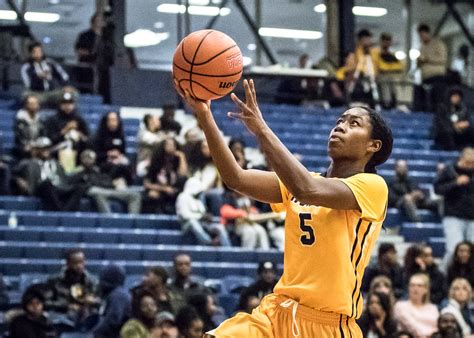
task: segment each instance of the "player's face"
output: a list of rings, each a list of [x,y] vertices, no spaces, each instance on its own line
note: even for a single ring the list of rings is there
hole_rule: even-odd
[[[363,159],[365,157],[369,158],[369,148],[372,146],[373,140],[371,139],[372,127],[368,114],[365,110],[358,108],[352,108],[343,113],[336,122],[336,126],[331,131],[328,142],[328,155],[334,160],[338,159],[359,160]]]

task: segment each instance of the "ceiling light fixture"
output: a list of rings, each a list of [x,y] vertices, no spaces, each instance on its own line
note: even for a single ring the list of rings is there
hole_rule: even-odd
[[[301,39],[305,39],[314,40],[319,39],[324,35],[318,31],[298,30],[294,29],[272,28],[268,27],[263,27],[259,29],[259,35],[267,37],[286,38]]]
[[[56,13],[40,12],[26,12],[25,15],[25,20],[29,22],[30,22],[53,23],[58,21],[60,19],[60,15]],[[0,10],[0,20],[16,20],[17,16],[16,12],[8,10]]]
[[[353,14],[359,16],[380,17],[385,15],[388,13],[387,9],[379,7],[356,6],[354,6],[352,10]],[[319,4],[314,7],[313,10],[318,13],[325,13],[326,11],[326,5],[324,4]]]
[[[134,48],[151,46],[156,45],[165,40],[168,39],[170,34],[168,32],[162,33],[156,33],[152,31],[145,29],[139,29],[135,31],[124,36],[124,43],[126,47]]]
[[[231,11],[230,8],[226,7],[221,8],[213,6],[189,6],[188,9],[189,14],[193,15],[210,16],[215,16],[219,15],[221,16],[225,16],[229,15]],[[186,11],[186,5],[171,4],[167,3],[166,4],[162,4],[157,7],[157,11],[163,13],[179,14],[178,13],[184,14]]]

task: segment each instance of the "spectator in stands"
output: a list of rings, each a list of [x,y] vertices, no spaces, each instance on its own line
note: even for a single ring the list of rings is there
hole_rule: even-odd
[[[23,101],[23,107],[18,112],[16,116],[14,128],[14,143],[15,143],[13,151],[14,156],[19,160],[31,157],[31,144],[39,137],[44,135],[44,127],[39,115],[40,107],[39,99],[37,95],[31,94],[25,97]]]
[[[145,176],[148,168],[150,164],[151,157],[153,149],[166,139],[166,135],[161,129],[161,121],[159,117],[155,115],[150,114],[146,114],[143,118],[143,122],[140,127],[137,137],[137,142],[138,146],[137,153],[137,175],[141,177]]]
[[[398,261],[396,247],[391,243],[381,243],[378,250],[377,262],[368,266],[365,271],[361,289],[364,293],[368,292],[372,282],[377,276],[385,276],[389,279],[394,290],[395,295],[398,299],[404,292],[403,274],[403,270]]]
[[[443,274],[434,261],[432,253],[432,249],[430,246],[423,244],[415,244],[408,248],[405,256],[404,269],[404,278],[407,286],[411,277],[416,274],[423,273],[428,275],[430,282],[430,299],[433,304],[440,304],[446,294],[446,282]]]
[[[383,293],[376,292],[368,294],[367,298],[367,302],[365,310],[360,318],[357,322],[363,334],[363,337],[375,337],[384,338],[393,337],[397,330],[397,325],[393,317],[393,306],[389,297],[389,296]]]
[[[355,53],[356,70],[355,70],[353,82],[349,84],[348,90],[350,97],[353,102],[360,102],[374,106],[373,87],[370,86],[375,83],[375,79],[378,74],[376,64],[378,55],[373,47],[372,34],[368,29],[361,29],[357,35],[357,43]]]
[[[273,289],[278,281],[276,270],[274,263],[270,261],[263,261],[259,263],[257,273],[258,273],[258,277],[256,281],[243,291],[243,294],[254,295],[260,300],[265,296],[273,292]]]
[[[425,274],[418,273],[411,276],[409,283],[408,300],[400,300],[395,304],[394,315],[398,323],[399,330],[404,330],[416,337],[428,337],[436,331],[437,320],[439,315],[438,309],[434,304],[430,303],[430,294],[429,277]]]
[[[224,203],[220,210],[221,220],[228,230],[228,231],[233,230],[241,239],[241,247],[249,249],[254,249],[258,248],[266,250],[270,248],[269,236],[266,230],[263,226],[256,222],[258,218],[258,212],[256,208],[252,206],[251,200],[247,197],[237,192],[226,189],[224,199]]]
[[[172,138],[167,138],[153,151],[151,164],[144,182],[145,192],[145,197],[143,207],[143,213],[159,213],[176,214],[175,205],[177,196],[184,184],[188,171],[188,165],[184,153],[178,149],[178,143]]]
[[[251,314],[254,309],[258,306],[260,302],[260,298],[258,296],[251,294],[247,293],[244,289],[244,292],[241,293],[239,298],[239,302],[237,307],[236,312],[244,312],[250,314]]]
[[[447,104],[439,105],[434,122],[435,143],[440,148],[446,150],[458,150],[470,145],[474,145],[474,127],[471,123],[471,114],[463,102],[463,91],[459,88],[455,88],[449,91]]]
[[[447,62],[447,50],[445,44],[439,39],[432,37],[430,27],[425,24],[420,24],[417,29],[422,45],[420,49],[420,55],[417,60],[417,64],[421,71],[422,77],[424,83],[430,83],[440,76],[444,76],[446,72]]]
[[[470,53],[468,44],[462,44],[459,48],[456,56],[453,60],[451,66],[451,70],[455,72],[460,81],[465,84],[470,85],[470,78],[469,80],[470,68],[469,55]]]
[[[204,293],[208,291],[204,286],[197,282],[191,277],[192,269],[192,263],[190,255],[184,254],[178,254],[174,259],[174,279],[170,282],[169,287],[172,296],[171,301],[174,314],[178,312],[181,308],[186,305],[186,300],[189,295],[196,293]]]
[[[4,308],[2,307],[9,303],[9,297],[7,291],[7,286],[5,283],[5,281],[2,274],[0,274],[0,308]]]
[[[32,150],[33,158],[24,160],[14,169],[17,183],[20,188],[25,192],[40,198],[44,209],[54,211],[74,211],[79,209],[81,197],[85,195],[86,189],[84,186],[71,184],[70,178],[66,176],[64,170],[57,160],[51,158],[51,141],[45,137],[39,137],[32,145]]]
[[[148,268],[141,284],[136,287],[132,289],[132,295],[144,290],[152,295],[156,303],[159,312],[165,311],[168,312],[173,312],[170,297],[171,299],[170,293],[167,287],[168,274],[164,268],[157,266]]]
[[[45,314],[44,310],[45,300],[43,294],[34,285],[26,290],[22,297],[22,305],[24,312],[15,317],[10,324],[8,337],[15,338],[33,338],[46,337],[50,338],[59,337],[52,323]]]
[[[474,285],[474,248],[472,243],[468,241],[464,241],[457,244],[455,248],[454,253],[448,265],[447,274],[447,281],[449,285],[457,278],[465,278],[470,282],[471,286]]]
[[[141,203],[141,192],[123,186],[123,184],[120,179],[113,179],[107,170],[101,170],[96,164],[96,155],[94,151],[87,149],[80,154],[81,166],[78,168],[76,173],[72,176],[71,180],[82,186],[86,187],[87,195],[93,198],[96,204],[98,211],[102,213],[111,213],[112,211],[108,201],[111,199],[118,200],[127,204],[127,211],[131,214],[136,214],[140,213]]]
[[[446,312],[448,313],[443,313],[439,316],[437,325],[438,331],[431,336],[431,338],[462,338],[463,336],[462,330],[453,314]]]
[[[392,43],[392,34],[384,32],[380,36],[380,47],[375,49],[376,59],[375,57],[376,65],[375,64],[378,74],[377,81],[378,79],[380,90],[380,98],[382,103],[385,108],[394,108],[397,104],[397,99],[400,95],[397,94],[399,91],[401,77],[403,70],[403,65],[390,50]]]
[[[432,37],[430,27],[425,24],[420,24],[418,27],[418,33],[422,44],[420,50],[420,55],[417,60],[417,65],[421,72],[422,82],[422,86],[415,87],[414,100],[416,110],[424,110],[434,108],[439,101],[445,96],[445,87],[447,63],[448,58],[446,46],[442,41],[436,38]],[[429,102],[431,106],[425,106],[428,102],[425,91],[427,86],[431,86],[430,98]]]
[[[61,269],[60,273],[49,278],[47,283],[52,292],[46,300],[46,308],[53,311],[66,314],[78,325],[90,315],[94,313],[99,302],[98,293],[98,284],[97,279],[86,270],[86,262],[84,252],[80,249],[72,249],[67,252],[65,257],[66,265]]]
[[[90,22],[90,27],[88,30],[84,31],[79,34],[75,44],[75,51],[79,62],[89,63],[91,64],[95,63],[97,55],[96,47],[102,33],[102,30],[105,26],[105,21],[102,13],[97,12],[91,17]]]
[[[465,148],[462,152],[458,160],[455,164],[447,166],[437,177],[434,184],[435,192],[440,195],[444,196],[444,211],[443,224],[446,241],[446,254],[448,258],[453,254],[456,244],[464,240],[474,241],[474,208],[472,207],[474,204],[474,148]]]
[[[449,313],[453,314],[457,322],[461,328],[464,336],[470,335],[473,330],[473,322],[471,321],[469,309],[469,304],[472,300],[472,288],[470,284],[466,279],[462,278],[456,278],[452,283],[449,290],[449,301],[448,305],[441,310],[441,313]]]
[[[389,206],[399,208],[402,213],[408,217],[409,221],[414,222],[419,222],[421,219],[418,213],[418,208],[433,208],[434,204],[419,188],[415,182],[410,178],[408,167],[406,160],[397,160],[395,166],[395,177],[389,182]]]
[[[157,336],[160,338],[178,338],[178,329],[176,325],[175,318],[175,317],[172,313],[168,312],[162,312],[157,315],[156,320],[157,324],[161,331],[161,336]]]
[[[204,324],[197,312],[192,306],[187,306],[180,310],[176,317],[176,324],[179,331],[180,337],[185,338],[202,338],[204,333]]]
[[[214,298],[210,294],[204,293],[198,293],[191,295],[188,299],[188,305],[193,306],[196,310],[204,325],[203,327],[205,332],[209,331],[217,327],[217,324],[214,322],[213,317],[217,312],[217,308],[214,302]]]
[[[392,305],[394,305],[396,301],[395,292],[394,292],[391,280],[387,277],[383,275],[378,275],[380,276],[375,277],[370,284],[369,294],[370,293],[378,292],[386,294],[390,299],[392,303]]]
[[[357,65],[354,51],[345,55],[344,59],[344,63],[342,67],[338,68],[335,74],[335,80],[329,82],[329,87],[330,99],[329,99],[331,106],[339,106],[347,103],[349,98],[349,90],[354,82],[354,77]]]
[[[42,43],[34,42],[28,46],[29,57],[26,63],[24,63],[21,69],[21,76],[27,93],[36,93],[42,102],[46,102],[50,104],[54,104],[62,93],[63,89],[61,88],[67,85],[70,77],[58,63],[44,55]],[[71,87],[64,87],[69,93],[76,91]]]
[[[89,130],[86,122],[79,114],[76,110],[76,105],[74,97],[71,93],[65,92],[61,97],[56,114],[52,116],[45,122],[46,134],[51,140],[54,146],[65,141],[71,141],[76,150],[80,151],[84,149],[85,145],[89,138]]]
[[[191,176],[200,181],[203,187],[206,203],[209,207],[209,211],[214,215],[219,215],[219,210],[222,204],[223,186],[220,176],[212,160],[208,145],[207,140],[203,139],[195,142],[189,148],[187,159],[190,167]]]
[[[247,169],[248,165],[248,162],[245,156],[245,143],[240,139],[236,138],[232,138],[229,142],[229,147],[231,151],[238,163],[243,169]]]
[[[103,115],[96,133],[94,141],[94,147],[97,154],[97,162],[102,171],[106,172],[115,180],[120,180],[121,188],[124,188],[132,183],[132,171],[129,160],[126,156],[126,144],[122,121],[119,114],[113,111],[111,111]]]
[[[131,308],[132,318],[128,320],[120,330],[120,338],[145,338],[154,337],[158,331],[161,331],[157,324],[156,319],[158,312],[158,307],[154,298],[153,295],[145,290],[140,290],[137,292],[133,293]]]
[[[100,318],[99,322],[93,330],[94,337],[98,338],[115,337],[119,336],[121,327],[129,318],[131,314],[131,297],[127,290],[124,288],[125,276],[125,272],[123,268],[116,265],[112,264],[105,267],[102,271],[100,277],[100,286],[104,301],[101,308]]]
[[[183,192],[178,195],[176,203],[176,211],[182,225],[182,229],[183,233],[191,232],[197,240],[199,245],[214,245],[231,246],[231,244],[226,228],[218,222],[214,222],[212,215],[207,212],[206,207],[200,198],[200,196],[203,192],[203,187],[200,181],[197,178],[193,177],[186,181]]]
[[[181,128],[181,124],[175,120],[175,106],[171,104],[168,104],[163,106],[163,113],[160,119],[161,123],[161,126],[162,130],[168,134],[168,136],[176,136],[180,134]]]

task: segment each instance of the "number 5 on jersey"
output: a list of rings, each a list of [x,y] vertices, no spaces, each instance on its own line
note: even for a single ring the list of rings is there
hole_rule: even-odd
[[[314,244],[316,240],[313,227],[310,225],[306,223],[306,221],[310,221],[312,220],[311,213],[300,213],[299,216],[300,224],[300,228],[303,233],[300,238],[301,243],[306,246],[310,246]]]

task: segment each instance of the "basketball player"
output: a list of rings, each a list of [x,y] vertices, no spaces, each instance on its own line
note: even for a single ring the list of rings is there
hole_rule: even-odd
[[[221,135],[211,113],[210,102],[195,100],[187,91],[183,92],[175,82],[176,88],[196,116],[206,136],[213,159],[224,181],[229,187],[253,198],[270,204],[275,211],[286,210],[285,235],[284,272],[273,293],[265,297],[251,315],[240,313],[224,322],[208,334],[217,337],[274,337],[278,338],[291,337],[327,338],[332,337],[362,338],[362,334],[355,321],[361,314],[363,306],[360,288],[364,270],[370,259],[373,246],[378,236],[386,214],[388,191],[385,181],[375,173],[375,167],[385,162],[391,153],[393,141],[391,131],[380,116],[372,110],[360,107],[347,110],[340,116],[330,134],[328,142],[328,153],[332,161],[326,172],[321,174],[311,173],[300,163],[280,141],[265,122],[257,104],[255,87],[253,81],[244,80],[245,103],[234,94],[230,94],[239,111],[227,115],[242,121],[251,133],[255,135],[268,162],[275,172],[243,170],[237,163]]]

